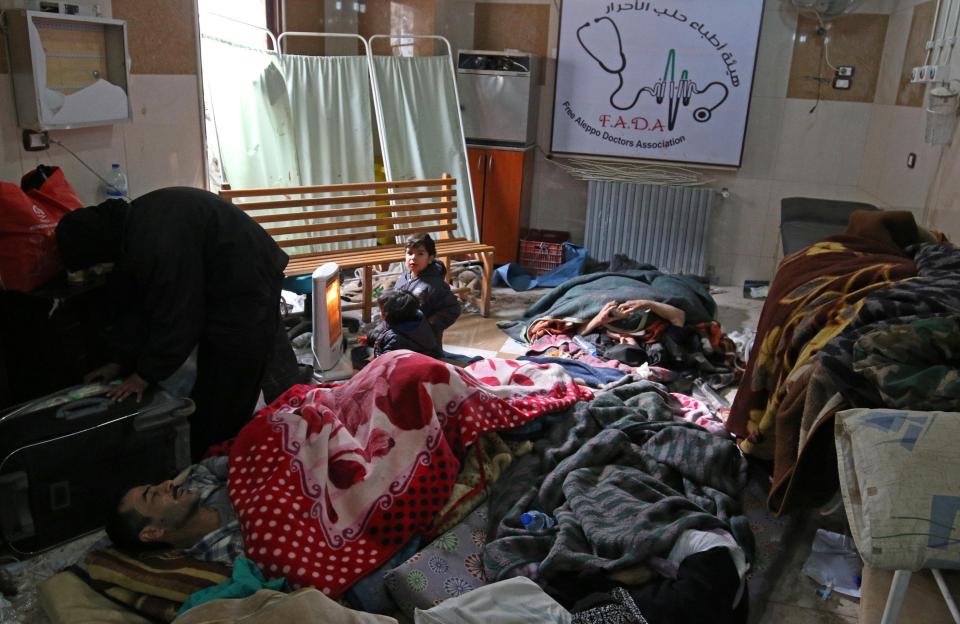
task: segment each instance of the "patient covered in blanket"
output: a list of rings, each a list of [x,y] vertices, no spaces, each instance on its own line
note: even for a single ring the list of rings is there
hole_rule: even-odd
[[[129,489],[115,508],[110,533],[116,545],[130,552],[160,546],[177,547],[209,560],[224,561],[241,553],[255,562],[267,578],[284,577],[293,587],[313,586],[335,597],[385,562],[415,535],[426,533],[450,496],[468,447],[483,433],[522,426],[543,414],[567,409],[577,402],[593,397],[558,366],[499,360],[483,360],[464,369],[406,350],[386,352],[346,383],[333,387],[295,386],[248,422],[230,447],[229,468],[224,458],[192,468],[187,482],[172,481]]]

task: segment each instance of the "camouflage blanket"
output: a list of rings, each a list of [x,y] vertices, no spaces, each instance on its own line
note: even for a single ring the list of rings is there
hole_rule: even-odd
[[[849,339],[854,341],[851,355],[852,365],[848,372],[838,374],[837,382],[838,390],[850,404],[866,407],[887,407],[910,410],[935,411],[955,411],[960,404],[960,316],[949,314],[938,314],[929,316],[911,316],[869,326],[852,334]],[[838,357],[828,359],[830,370],[835,371],[842,360]]]
[[[503,579],[522,566],[539,563],[539,578],[549,585],[575,579],[593,579],[642,565],[652,557],[666,555],[684,530],[727,528],[751,552],[751,535],[736,498],[746,483],[747,463],[732,441],[711,434],[694,424],[674,421],[682,408],[661,384],[645,381],[626,384],[597,396],[592,402],[579,404],[571,418],[558,422],[544,439],[538,440],[532,453],[517,460],[494,488],[489,499],[489,541],[484,550],[484,566],[490,581]],[[555,518],[558,526],[543,532],[531,532],[518,522],[522,511],[539,510]]]
[[[873,332],[905,325],[920,318],[960,315],[960,250],[949,244],[923,244],[906,249],[917,271],[917,276],[884,285],[863,298],[845,320],[842,330],[829,338],[818,351],[789,373],[777,397],[775,415],[777,445],[774,460],[774,477],[769,502],[771,509],[780,512],[806,504],[820,504],[836,491],[838,480],[833,430],[833,416],[837,411],[851,407],[887,406],[886,400],[871,380],[855,369],[857,361],[863,361],[866,351],[856,354],[858,341],[862,349],[872,341],[859,342]],[[935,356],[932,346],[898,344],[897,351],[908,365],[922,367]],[[951,342],[935,347],[949,350]],[[928,336],[928,345],[936,341],[936,336]],[[917,400],[915,392],[909,400]],[[904,403],[904,407],[919,408]],[[908,374],[904,368],[899,374]]]

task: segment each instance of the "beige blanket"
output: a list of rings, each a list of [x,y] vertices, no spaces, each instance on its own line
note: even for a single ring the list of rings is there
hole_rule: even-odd
[[[66,571],[56,574],[40,584],[38,590],[38,602],[52,624],[150,624],[149,620],[118,604],[97,592],[72,572]]]

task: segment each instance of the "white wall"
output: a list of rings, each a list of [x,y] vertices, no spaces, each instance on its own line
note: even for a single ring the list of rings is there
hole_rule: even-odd
[[[161,187],[181,185],[203,187],[204,183],[196,76],[131,75],[130,94],[135,118],[129,123],[50,132],[50,136],[62,142],[102,176],[108,172],[112,163],[120,163],[128,173],[130,197],[135,197]],[[20,177],[40,163],[61,167],[71,185],[87,205],[102,201],[99,192],[99,180],[61,147],[52,144],[48,151],[27,152],[23,149],[17,127],[9,76],[0,73],[0,181],[18,182]]]
[[[135,197],[160,187],[180,185],[204,187],[198,80],[196,75],[162,75],[132,74],[129,91],[133,113],[133,122],[50,132],[50,136],[64,144],[101,175],[106,175],[113,163],[120,163],[128,173],[130,197]],[[15,109],[10,74],[0,74],[0,181],[19,182],[20,177],[41,163],[61,167],[71,185],[87,205],[102,201],[99,180],[64,149],[54,144],[46,151],[29,152],[23,149]],[[22,4],[15,0],[0,0],[0,8],[15,8]],[[99,2],[106,17],[111,15],[111,2]]]
[[[938,167],[934,184],[928,199],[926,208],[929,220],[929,226],[945,233],[955,244],[960,242],[960,126],[953,136],[952,143],[944,148],[943,157]],[[960,77],[960,54],[954,54],[951,65],[951,76]]]
[[[942,148],[924,143],[924,111],[922,107],[900,106],[896,104],[904,58],[911,27],[914,6],[927,0],[898,0],[890,18],[879,75],[877,93],[873,104],[859,183],[859,187],[873,198],[875,203],[891,209],[903,209],[913,211],[919,223],[926,223],[928,215],[925,207],[941,156]],[[912,170],[907,165],[908,155],[916,153],[916,164]]]

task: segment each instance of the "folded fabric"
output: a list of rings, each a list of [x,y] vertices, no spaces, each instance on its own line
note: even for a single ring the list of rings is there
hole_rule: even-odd
[[[160,598],[181,604],[194,592],[221,583],[230,578],[230,567],[222,563],[201,561],[183,554],[178,550],[142,553],[136,556],[127,555],[113,548],[89,552],[85,560],[88,573],[92,579],[137,593]]]
[[[38,601],[51,624],[149,624],[150,620],[128,609],[96,591],[74,573],[70,571],[62,571],[41,582],[38,588]]]
[[[481,553],[486,540],[487,507],[483,504],[452,530],[441,535],[423,550],[386,575],[386,587],[404,613],[411,616],[416,608],[427,609],[449,598],[458,596],[487,584]]]
[[[495,269],[494,274],[494,285],[505,285],[518,292],[526,291],[536,287],[536,277],[523,267],[516,263],[507,263]]]
[[[339,604],[314,588],[305,588],[289,594],[263,589],[246,598],[215,600],[199,606],[175,619],[175,624],[218,624],[241,621],[245,624],[274,624],[278,622],[298,623],[303,622],[322,622],[326,624],[398,624],[394,618],[352,610]]]
[[[182,615],[188,610],[212,600],[234,598],[245,598],[254,594],[263,589],[286,592],[290,590],[284,578],[278,578],[267,580],[262,573],[253,562],[245,557],[241,556],[234,560],[231,578],[217,585],[196,592],[189,597],[178,611],[178,615]]]
[[[627,371],[606,367],[595,367],[579,361],[566,358],[549,357],[521,356],[518,360],[542,363],[551,363],[560,364],[576,381],[581,381],[587,386],[598,388],[621,379],[628,374]]]
[[[511,624],[519,622],[526,624],[570,624],[571,614],[540,588],[535,582],[523,577],[517,577],[482,587],[448,600],[428,610],[417,609],[414,614],[415,624]]]
[[[572,278],[583,274],[587,257],[587,249],[568,243],[564,243],[564,262],[559,266],[536,277],[525,268],[516,263],[508,263],[497,268],[494,272],[494,285],[504,284],[514,290],[520,292],[536,288],[544,288],[555,287]]]

